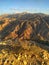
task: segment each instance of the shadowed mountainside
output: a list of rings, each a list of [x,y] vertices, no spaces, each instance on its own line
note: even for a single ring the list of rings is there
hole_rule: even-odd
[[[18,37],[19,38],[20,37],[21,39],[37,39],[38,40],[38,39],[41,39],[41,40],[46,40],[46,41],[49,41],[49,16],[44,14],[38,13],[38,14],[30,14],[30,13],[26,13],[24,14],[24,13],[21,13],[21,14],[13,14],[13,15],[7,15],[7,16],[3,17],[3,20],[1,19],[1,20],[6,23],[3,23],[3,25],[4,27],[0,30],[0,39],[2,39],[2,40],[6,38],[7,40],[8,38],[13,38],[13,39]],[[9,18],[8,21],[6,21],[8,17]],[[16,19],[13,21],[14,18]],[[12,20],[9,22],[9,20]],[[7,23],[7,25],[5,25]],[[2,25],[1,23],[0,25]],[[5,25],[5,26],[4,25]],[[1,26],[0,26],[1,27]],[[12,36],[13,35],[13,36]],[[14,37],[15,36],[15,37]]]
[[[4,15],[0,16],[0,65],[49,65],[49,15],[42,14],[40,13],[36,14],[26,13],[22,13],[20,14],[6,15]]]

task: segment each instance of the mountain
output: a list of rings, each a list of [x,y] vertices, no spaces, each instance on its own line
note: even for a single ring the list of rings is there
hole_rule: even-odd
[[[17,13],[19,14],[15,14],[3,16],[4,15],[0,16],[0,22],[6,22],[2,24],[0,24],[0,38],[1,40],[10,39],[17,39],[15,38],[24,39],[32,39],[36,40],[41,39],[39,40],[49,41],[49,15],[44,14],[40,13],[33,13],[35,14],[29,13]]]
[[[17,14],[8,14],[0,16],[0,65],[49,65],[49,15],[44,14],[40,13],[33,13],[35,14],[29,13],[19,13]]]

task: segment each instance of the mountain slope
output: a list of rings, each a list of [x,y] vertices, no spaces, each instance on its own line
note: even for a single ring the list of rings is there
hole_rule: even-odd
[[[1,24],[0,24],[0,28],[3,28],[0,30],[0,38],[2,41],[3,39],[9,39],[9,38],[15,39],[15,38],[20,38],[20,39],[37,39],[37,40],[40,39],[41,40],[49,41],[49,16],[48,15],[42,14],[41,13],[38,13],[38,14],[30,14],[30,13],[25,13],[24,15],[22,12],[21,14],[13,14],[13,15],[8,15],[8,16],[4,17],[1,20],[4,21],[5,23],[2,25],[3,27],[1,27]],[[6,21],[8,17],[8,21]],[[6,23],[7,23],[7,24]],[[5,24],[6,24],[6,25]],[[5,26],[4,26],[5,25]]]

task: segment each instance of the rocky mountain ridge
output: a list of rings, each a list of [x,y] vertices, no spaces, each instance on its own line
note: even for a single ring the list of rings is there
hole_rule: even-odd
[[[23,39],[37,39],[38,40],[38,39],[41,39],[41,40],[46,40],[46,41],[49,41],[49,16],[48,15],[42,14],[41,13],[40,14],[30,14],[30,13],[26,13],[26,14],[15,14],[15,15],[9,15],[0,20],[0,22],[5,22],[5,23],[0,23],[0,28],[1,30],[0,30],[0,39],[8,39],[8,38],[13,38],[13,39],[18,37],[19,38],[19,37]],[[1,25],[4,27],[1,27]],[[1,29],[2,28],[2,29]]]

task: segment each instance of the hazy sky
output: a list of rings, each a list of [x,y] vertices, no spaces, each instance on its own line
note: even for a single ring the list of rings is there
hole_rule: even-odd
[[[0,0],[0,14],[11,13],[23,12],[27,12],[26,11],[28,12],[37,13],[45,13],[49,14],[49,0]]]

